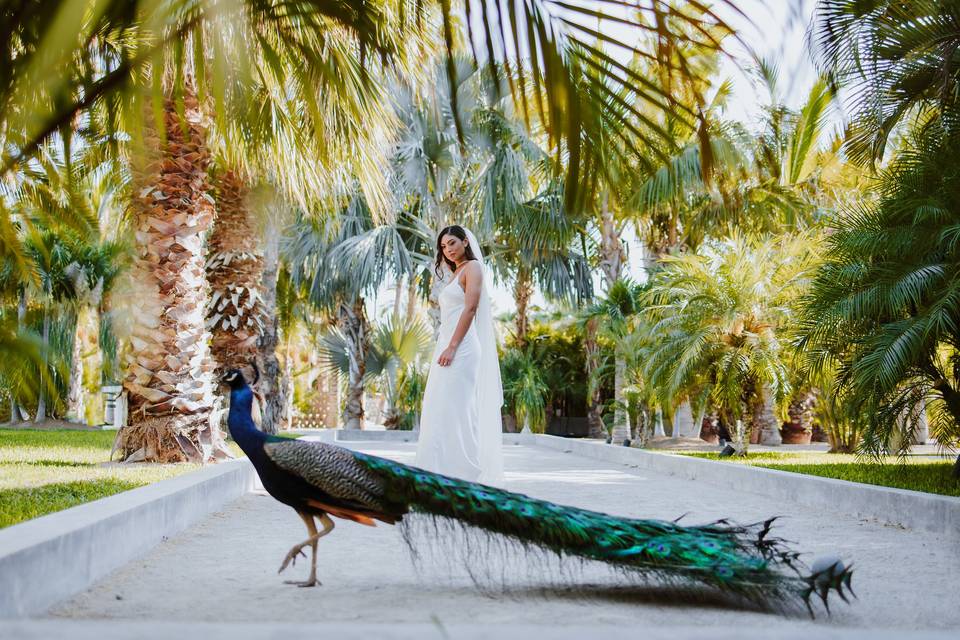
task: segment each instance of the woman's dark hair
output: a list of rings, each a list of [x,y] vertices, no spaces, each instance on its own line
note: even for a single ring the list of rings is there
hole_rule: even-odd
[[[459,225],[452,225],[446,227],[439,232],[437,239],[437,254],[435,268],[435,272],[438,277],[442,276],[440,269],[441,262],[445,262],[453,273],[457,265],[445,257],[441,243],[445,235],[452,235],[463,241],[468,241],[465,229]],[[476,260],[475,254],[473,253],[472,246],[468,244],[465,251],[465,255],[468,260]]]

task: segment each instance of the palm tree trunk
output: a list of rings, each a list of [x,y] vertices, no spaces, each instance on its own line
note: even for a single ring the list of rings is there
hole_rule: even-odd
[[[699,429],[695,429],[694,421],[691,404],[688,398],[684,398],[674,413],[673,424],[673,437],[699,437]]]
[[[21,286],[18,296],[17,319],[17,323],[18,331],[22,331],[25,323],[27,305],[26,288]],[[11,416],[12,422],[25,421],[29,420],[29,416],[26,411],[26,409],[17,402],[16,393],[11,394]]]
[[[600,365],[600,349],[597,337],[599,326],[599,318],[594,317],[585,322],[584,333],[585,367],[588,381],[592,387],[587,403],[588,434],[590,438],[600,439],[605,437],[605,427],[602,420],[601,393],[601,387],[599,380],[595,380],[596,373]]]
[[[286,419],[288,425],[292,428],[295,415],[294,411],[295,383],[293,373],[293,354],[291,353],[290,340],[289,336],[285,336],[286,341],[283,366],[283,376],[280,382],[285,390],[283,411],[281,417]]]
[[[403,288],[403,276],[397,276],[396,280],[393,313],[393,318],[399,318],[402,298],[401,292]]]
[[[83,339],[85,331],[89,323],[89,308],[83,304],[77,311],[77,319],[71,356],[67,398],[67,409],[66,416],[69,421],[78,422],[83,422],[85,412],[83,386],[84,367],[83,362]]]
[[[625,401],[623,393],[623,389],[626,383],[626,360],[618,353],[615,357],[615,368],[614,395],[616,403],[616,407],[614,412],[613,439],[613,444],[622,444],[629,441],[630,437],[630,428],[627,413],[624,408]]]
[[[216,363],[218,376],[230,369],[248,366],[258,354],[258,343],[263,333],[266,316],[263,298],[264,260],[259,241],[260,235],[255,228],[249,208],[249,188],[245,180],[236,172],[229,170],[220,176],[217,185],[217,216],[208,243],[206,274],[211,290],[211,303],[207,311],[207,324],[211,334],[211,352]]]
[[[620,239],[612,211],[609,207],[609,195],[605,192],[601,199],[601,218],[600,222],[601,240],[601,260],[600,265],[607,288],[620,279],[626,259],[626,254]]]
[[[268,320],[264,304],[263,278],[264,260],[259,241],[261,235],[255,227],[250,210],[250,189],[245,179],[234,170],[226,170],[217,181],[217,216],[210,234],[206,262],[206,277],[211,289],[210,304],[206,312],[207,327],[211,334],[211,351],[216,367],[214,374],[217,380],[228,370],[250,366],[260,355],[260,343]],[[274,434],[276,430],[273,412],[266,420],[267,410],[264,405],[266,384],[259,383],[256,388],[261,430]],[[225,412],[218,407],[219,420],[225,420]]]
[[[166,100],[164,116],[166,142],[153,131],[146,132],[146,148],[155,154],[134,168],[135,183],[131,214],[136,242],[136,255],[130,274],[130,290],[127,294],[135,321],[130,339],[131,348],[125,359],[126,373],[123,385],[128,395],[129,423],[118,432],[116,448],[126,461],[207,461],[230,456],[218,426],[212,419],[214,400],[213,365],[204,315],[209,299],[209,289],[205,275],[205,235],[214,219],[214,208],[206,175],[210,157],[204,141],[206,125],[195,96],[185,95],[185,123],[179,118],[173,100]]]
[[[417,306],[417,282],[416,278],[412,274],[409,278],[408,284],[406,314],[406,319],[408,324],[412,322],[416,314]]]
[[[277,433],[282,422],[287,402],[287,385],[282,378],[282,371],[277,354],[279,343],[279,320],[277,312],[277,280],[279,268],[279,230],[271,217],[268,222],[265,238],[262,285],[263,299],[263,330],[259,339],[258,350],[262,373],[259,389],[264,399],[260,429],[268,433]]]
[[[40,372],[40,383],[38,391],[38,404],[34,422],[39,423],[45,421],[46,417],[46,391],[48,367],[50,320],[49,311],[45,303],[44,308],[42,331],[42,338],[43,360]]]
[[[776,446],[782,444],[782,440],[779,429],[779,421],[775,413],[774,399],[772,390],[766,385],[757,385],[758,397],[754,405],[753,430],[760,429],[760,444]]]
[[[528,310],[529,302],[533,292],[532,275],[527,269],[522,269],[518,272],[514,290],[514,299],[516,307],[515,326],[515,335],[517,344],[521,347],[526,344],[526,338],[528,330]]]
[[[344,429],[362,429],[364,425],[364,406],[363,402],[365,367],[369,335],[363,299],[358,295],[351,306],[341,302],[339,310],[339,321],[340,327],[347,339],[350,359],[347,397],[344,409]]]

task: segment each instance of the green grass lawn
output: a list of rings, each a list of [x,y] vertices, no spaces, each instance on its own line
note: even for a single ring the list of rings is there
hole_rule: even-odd
[[[902,460],[892,458],[879,462],[847,454],[761,452],[748,454],[747,458],[727,458],[721,459],[729,462],[870,484],[960,497],[960,481],[952,477],[953,458],[935,458],[916,456],[908,456]],[[718,453],[687,452],[677,454],[719,460]]]
[[[0,429],[0,529],[30,519],[198,469],[200,464],[134,464],[128,465],[108,464],[115,431],[41,431]],[[228,443],[236,456],[242,454],[233,442]]]

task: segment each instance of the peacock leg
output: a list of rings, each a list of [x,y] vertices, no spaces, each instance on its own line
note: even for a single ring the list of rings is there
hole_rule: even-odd
[[[294,546],[287,554],[278,572],[282,572],[291,562],[295,565],[296,557],[302,553],[305,546],[310,545],[312,552],[310,575],[306,581],[298,581],[290,580],[284,582],[287,584],[295,584],[301,587],[310,587],[320,584],[316,577],[316,557],[318,540],[333,530],[334,524],[326,513],[318,517],[324,529],[318,533],[313,514],[298,512],[307,527],[310,537],[306,540]]]

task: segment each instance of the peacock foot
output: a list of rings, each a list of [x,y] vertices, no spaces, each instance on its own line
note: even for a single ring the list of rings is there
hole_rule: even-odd
[[[314,576],[310,576],[307,580],[303,581],[289,580],[284,581],[284,585],[285,584],[295,585],[302,588],[309,587],[320,586],[322,583]]]
[[[285,557],[280,568],[279,567],[278,573],[282,573],[291,563],[295,566],[297,557],[301,555],[306,558],[306,555],[302,549],[307,545],[303,543],[293,546]]]

